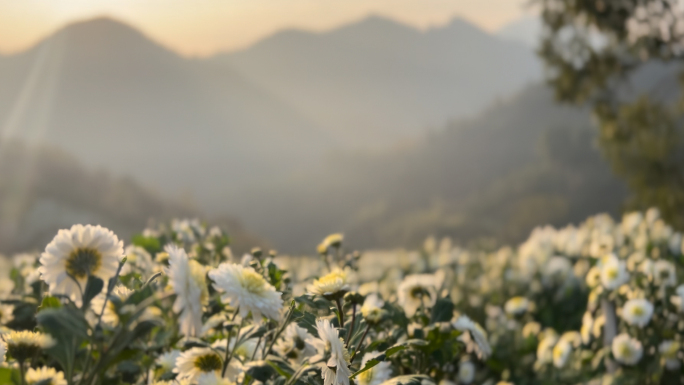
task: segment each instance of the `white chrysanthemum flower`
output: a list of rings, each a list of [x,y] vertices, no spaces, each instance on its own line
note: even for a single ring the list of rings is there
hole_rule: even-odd
[[[7,346],[4,340],[0,339],[0,362],[5,362],[7,350]]]
[[[95,317],[90,319],[91,323],[94,325],[98,317],[103,309],[103,305],[105,305],[101,320],[105,325],[116,326],[119,322],[119,318],[114,303],[108,299],[105,306],[106,292],[102,292],[95,297],[91,302],[91,309],[95,315]],[[119,298],[123,302],[134,292],[122,285],[117,285],[112,291],[111,295]]]
[[[524,338],[537,337],[541,330],[541,324],[537,322],[527,322],[523,327],[521,333]]]
[[[475,377],[476,370],[475,369],[475,365],[470,361],[465,361],[460,363],[458,373],[457,375],[459,384],[469,384],[473,382]]]
[[[80,306],[82,292],[85,288],[89,274],[102,279],[106,283],[116,274],[119,264],[123,257],[123,244],[113,232],[100,226],[82,225],[74,225],[68,230],[62,229],[47,246],[40,258],[40,270],[41,277],[49,286],[50,294],[59,294],[67,296]]]
[[[660,259],[655,262],[653,266],[654,283],[659,286],[670,287],[677,285],[676,268],[672,262]]]
[[[428,308],[433,307],[437,299],[437,289],[435,285],[436,280],[434,276],[429,274],[407,275],[397,288],[398,301],[399,305],[403,307],[405,312],[408,317],[412,317],[421,306]]]
[[[662,342],[659,346],[659,351],[665,363],[665,367],[669,370],[678,370],[681,366],[681,361],[678,356],[679,351],[681,346],[679,342],[671,340],[667,340]]]
[[[466,347],[469,352],[474,351],[480,359],[489,357],[492,352],[491,348],[488,342],[485,330],[478,324],[465,315],[460,315],[451,325],[456,329],[465,332],[459,337],[466,345]]]
[[[679,285],[675,290],[676,296],[672,296],[670,299],[671,303],[672,303],[676,306],[677,306],[680,312],[684,311],[684,285]]]
[[[621,312],[621,316],[625,321],[631,325],[635,325],[642,328],[650,322],[655,307],[647,299],[633,299],[626,302]]]
[[[194,260],[190,260],[184,250],[174,245],[168,245],[164,248],[169,255],[169,266],[167,273],[172,288],[177,296],[173,306],[173,311],[180,315],[179,320],[181,333],[187,336],[198,336],[202,330],[202,307],[208,300],[208,291],[206,283],[206,268]]]
[[[196,382],[200,375],[206,373],[212,373],[221,374],[223,363],[222,359],[217,352],[210,348],[194,347],[180,354],[176,361],[176,365],[172,372],[177,373],[177,379],[186,379],[190,382]]]
[[[613,290],[626,283],[629,278],[629,273],[627,272],[626,265],[623,261],[618,260],[615,255],[611,255],[603,258],[604,260],[601,267],[600,279],[603,286],[609,290]]]
[[[58,371],[53,368],[49,367],[41,367],[36,369],[32,368],[29,368],[26,373],[25,378],[27,385],[41,384],[42,385],[66,385],[68,381],[66,381],[63,373]]]
[[[157,358],[155,362],[157,366],[158,366],[165,372],[171,372],[175,368],[176,362],[181,353],[179,350],[174,349],[169,352],[164,353]]]
[[[504,308],[507,313],[513,315],[520,315],[524,313],[528,310],[530,304],[528,299],[524,297],[518,296],[510,299],[505,303]]]
[[[554,333],[548,332],[541,338],[537,348],[537,361],[542,364],[547,364],[552,363],[554,359],[553,354],[553,349],[558,341],[558,336]]]
[[[295,323],[290,323],[285,330],[282,337],[278,340],[274,346],[274,350],[282,356],[286,358],[295,365],[299,365],[307,358],[311,357],[316,354],[316,347],[313,345],[314,337],[306,331],[306,329],[300,327]]]
[[[382,361],[372,368],[364,372],[359,375],[356,382],[360,385],[379,385],[390,378],[392,371],[390,362]],[[360,368],[364,368],[367,362],[381,355],[381,352],[374,351],[364,354]]]
[[[145,277],[146,277],[153,272],[155,267],[151,255],[142,247],[134,245],[130,245],[125,248],[125,253],[127,260],[121,271],[120,275],[126,275],[134,272],[141,273]]]
[[[381,321],[384,316],[386,312],[383,308],[384,302],[377,294],[371,293],[366,297],[362,306],[361,311],[362,315],[367,322],[371,324],[375,324]]]
[[[334,233],[336,234],[331,234],[326,237],[317,247],[318,253],[322,254],[326,254],[331,247],[337,248],[341,246],[344,238],[343,234],[339,233]]]
[[[55,341],[50,335],[31,331],[12,331],[3,335],[2,336],[7,346],[7,352],[9,352],[12,357],[19,361],[23,361],[32,358],[42,350],[47,349],[55,345]]]
[[[319,338],[312,341],[317,350],[317,354],[311,358],[311,362],[320,362],[321,374],[324,381],[324,385],[349,385],[349,376],[352,374],[349,368],[350,360],[349,352],[344,347],[344,343],[343,339],[339,337],[338,332],[331,324],[329,320],[319,319],[316,321]]]
[[[15,287],[14,281],[6,277],[0,277],[0,295],[4,298],[6,298],[11,294]]]
[[[276,291],[274,287],[265,280],[263,276],[256,272],[253,268],[231,263],[222,263],[219,267],[210,271],[209,276],[214,282],[214,287],[217,291],[222,292],[221,297],[223,301],[228,302],[235,307],[239,307],[239,313],[242,318],[246,318],[250,311],[255,320],[260,320],[262,315],[272,319],[278,319],[283,302],[281,298],[282,293]]]
[[[582,325],[580,329],[580,333],[581,339],[583,344],[588,345],[591,341],[591,336],[594,320],[590,312],[585,312],[582,319]]]
[[[310,294],[323,296],[329,299],[338,298],[342,297],[347,292],[350,290],[350,285],[348,281],[349,277],[346,271],[338,269],[334,269],[332,272],[317,279],[313,283],[307,287],[307,290]]]
[[[572,352],[572,345],[570,341],[561,338],[558,342],[553,349],[553,363],[555,367],[559,368],[563,368],[566,364]]]
[[[627,334],[622,333],[614,338],[612,344],[612,349],[613,355],[618,362],[627,365],[634,365],[639,362],[643,354],[643,348],[641,342],[632,338]]]
[[[204,373],[199,375],[197,381],[197,385],[235,385],[235,383],[226,378],[222,378],[221,376],[216,373]]]
[[[12,321],[14,318],[13,314],[14,310],[14,306],[12,305],[8,305],[0,304],[0,325],[4,325]]]
[[[594,266],[589,269],[589,270],[586,275],[585,279],[586,283],[589,288],[594,288],[598,286],[601,282],[601,270],[598,266]]]

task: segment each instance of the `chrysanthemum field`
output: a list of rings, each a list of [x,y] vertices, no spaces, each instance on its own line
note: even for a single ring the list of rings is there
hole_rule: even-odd
[[[477,384],[684,384],[682,342],[684,302],[682,235],[669,227],[653,209],[624,215],[620,222],[604,214],[591,217],[579,226],[536,228],[525,243],[496,250],[454,247],[449,240],[428,239],[421,250],[355,252],[346,248],[342,235],[334,233],[317,246],[318,256],[291,258],[257,248],[240,258],[231,254],[228,236],[217,228],[207,228],[197,221],[179,221],[145,230],[128,245],[101,226],[79,225],[59,231],[41,254],[21,254],[3,260],[0,270],[0,356],[0,384],[82,385],[105,384],[288,385]]]

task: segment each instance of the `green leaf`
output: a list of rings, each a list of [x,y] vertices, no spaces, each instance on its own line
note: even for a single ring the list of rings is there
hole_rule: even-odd
[[[254,361],[247,364],[247,368],[245,371],[245,373],[255,379],[264,383],[268,381],[272,376],[276,374],[274,367],[265,361]]]
[[[454,305],[450,298],[442,298],[437,300],[432,310],[431,319],[431,323],[442,322],[449,322],[453,317],[454,309]]]
[[[358,375],[372,368],[377,365],[381,362],[385,360],[386,355],[384,354],[383,354],[379,356],[366,362],[365,366],[361,369],[350,376],[350,380],[354,378]]]
[[[103,280],[97,277],[90,275],[87,282],[86,287],[83,294],[83,300],[82,309],[88,309],[91,301],[94,297],[101,293],[104,286]]]
[[[21,380],[19,369],[5,368],[0,367],[0,384],[19,384]]]
[[[43,327],[54,337],[65,337],[68,341],[73,337],[84,339],[88,338],[87,330],[90,328],[82,313],[76,309],[68,307],[62,307],[60,308],[49,308],[39,312],[36,316],[38,323]]]
[[[295,371],[291,367],[288,362],[277,356],[270,355],[266,357],[266,362],[273,367],[274,370],[281,376],[287,378],[285,379],[290,379]]]
[[[56,297],[52,296],[45,296],[42,300],[41,304],[38,308],[38,312],[43,310],[52,308],[57,309],[62,307],[61,301]]]
[[[132,244],[139,246],[143,248],[151,254],[153,255],[162,250],[160,242],[157,238],[153,237],[145,237],[141,235],[135,235],[132,240]]]

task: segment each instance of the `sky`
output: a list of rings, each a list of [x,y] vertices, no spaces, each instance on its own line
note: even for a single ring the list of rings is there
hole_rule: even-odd
[[[101,16],[108,16],[130,23],[161,43],[182,54],[189,56],[205,56],[221,51],[228,51],[243,48],[266,36],[286,28],[298,28],[317,31],[327,30],[362,18],[371,14],[385,16],[421,28],[445,24],[454,17],[459,16],[471,21],[489,31],[494,31],[528,13],[525,0],[18,0],[0,0],[0,53],[12,53],[24,50],[61,27],[71,22]]]

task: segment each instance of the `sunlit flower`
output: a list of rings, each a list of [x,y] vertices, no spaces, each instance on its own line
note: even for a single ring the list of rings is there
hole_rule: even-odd
[[[613,339],[612,348],[613,355],[618,362],[627,365],[634,365],[639,362],[643,354],[643,348],[641,342],[632,338],[627,334],[620,334]]]
[[[582,325],[580,330],[580,334],[581,338],[583,344],[588,345],[591,341],[591,334],[593,326],[594,320],[590,312],[585,312],[582,319]]]
[[[437,297],[436,279],[433,275],[425,274],[407,275],[397,288],[398,304],[402,306],[407,316],[410,317],[414,315],[419,308],[424,307],[425,309],[430,308],[435,304]]]
[[[475,365],[470,361],[464,361],[459,364],[459,368],[457,376],[459,384],[468,384],[472,383],[475,377]]]
[[[588,271],[585,279],[586,283],[589,288],[593,288],[597,286],[601,283],[601,269],[596,266],[592,266]]]
[[[381,321],[384,316],[385,316],[386,312],[383,308],[384,302],[377,294],[371,293],[366,297],[362,306],[361,311],[362,315],[366,321],[370,324],[376,324]]]
[[[617,288],[628,281],[629,277],[625,263],[619,260],[613,254],[609,257],[606,257],[602,265],[600,276],[602,285],[609,290],[613,290]]]
[[[547,333],[541,338],[537,348],[537,361],[543,364],[548,364],[554,362],[554,354],[553,350],[555,346],[558,341],[558,336],[554,333]]]
[[[572,352],[572,344],[568,341],[561,338],[558,342],[553,349],[553,363],[555,367],[559,368],[563,368],[566,364]]]
[[[294,364],[296,365],[301,364],[303,360],[316,354],[316,347],[313,345],[314,337],[307,332],[306,329],[299,327],[296,323],[292,323],[287,326],[282,337],[278,340],[274,346],[274,350]]]
[[[329,320],[319,319],[316,322],[319,338],[312,341],[317,350],[317,354],[311,358],[311,362],[320,362],[321,374],[324,381],[324,385],[349,385],[349,377],[352,373],[348,367],[350,360],[349,352],[344,347],[344,341],[339,337],[338,332],[331,324]]]
[[[675,286],[677,283],[676,270],[675,266],[672,262],[660,259],[656,261],[653,267],[654,283],[657,285],[667,287]]]
[[[49,367],[41,367],[36,369],[32,368],[28,369],[25,375],[26,383],[29,385],[39,384],[44,385],[66,385],[68,381],[66,381],[63,373],[58,371],[53,368]]]
[[[135,272],[141,273],[145,277],[151,273],[155,267],[150,254],[142,247],[134,245],[130,245],[125,248],[125,253],[127,260],[121,271],[120,275],[126,275]]]
[[[507,313],[513,315],[520,315],[524,313],[528,310],[530,304],[528,299],[524,297],[518,296],[510,299],[505,303],[504,308]]]
[[[235,307],[239,307],[239,313],[242,318],[246,318],[250,312],[255,320],[260,320],[262,315],[272,319],[278,319],[283,302],[281,298],[282,293],[276,291],[274,287],[266,281],[262,275],[256,272],[253,268],[231,263],[222,263],[219,267],[210,271],[209,276],[214,282],[214,288],[221,293],[221,297],[224,302],[228,302]]]
[[[174,350],[164,353],[157,358],[155,362],[157,366],[158,366],[165,372],[171,372],[175,368],[176,362],[181,353],[179,350]]]
[[[199,376],[204,373],[214,373],[221,374],[223,363],[222,358],[213,350],[209,348],[195,347],[179,354],[173,372],[178,374],[177,379],[186,379],[192,382],[196,382]]]
[[[308,292],[315,295],[319,295],[329,299],[333,299],[342,298],[350,289],[347,272],[339,269],[336,269],[328,274],[323,276],[318,279],[314,280],[313,284],[309,285],[307,289]]]
[[[659,346],[659,351],[665,363],[665,367],[669,370],[678,370],[681,365],[681,361],[678,356],[680,348],[680,343],[676,341],[671,340],[667,340],[662,342]]]
[[[2,336],[7,346],[7,352],[14,358],[19,361],[23,361],[32,358],[41,351],[49,348],[55,345],[54,339],[49,335],[38,332],[28,331],[12,331]]]
[[[171,286],[176,295],[176,299],[173,306],[173,311],[180,315],[179,320],[181,333],[187,336],[196,336],[200,334],[202,330],[202,307],[208,300],[208,290],[206,284],[206,268],[194,260],[190,260],[184,250],[174,245],[167,245],[165,249],[169,256],[169,265],[167,272]]]
[[[468,351],[474,351],[479,358],[486,358],[491,355],[492,351],[487,339],[486,333],[482,327],[465,315],[460,315],[451,325],[456,329],[464,332],[459,338],[465,342]]]
[[[10,305],[0,304],[0,325],[4,325],[13,320],[14,318],[13,314],[14,310],[14,306]]]
[[[356,382],[360,385],[379,385],[391,377],[391,363],[386,361],[382,361],[372,368],[360,374],[357,378]],[[362,359],[361,368],[365,367],[367,362],[381,355],[381,352],[374,351],[365,354]]]
[[[523,326],[522,330],[522,334],[524,338],[536,337],[540,332],[541,330],[541,326],[542,325],[537,322],[529,322]]]
[[[336,234],[331,234],[326,237],[317,247],[318,253],[322,254],[326,254],[330,248],[339,248],[344,238],[343,234],[339,233],[334,233]]]
[[[81,294],[85,289],[89,274],[101,279],[106,283],[116,274],[119,264],[123,257],[123,244],[112,231],[100,226],[82,225],[74,225],[68,230],[60,230],[54,238],[47,246],[40,258],[40,270],[41,277],[49,286],[50,293],[66,295],[80,306],[81,300]]]
[[[626,302],[622,310],[621,316],[625,321],[631,325],[635,325],[642,328],[649,323],[653,314],[654,307],[647,299],[633,299]]]

